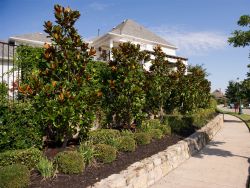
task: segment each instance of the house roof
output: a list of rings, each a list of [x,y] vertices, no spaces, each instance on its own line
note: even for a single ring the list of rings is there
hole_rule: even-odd
[[[143,26],[130,19],[126,19],[128,20],[125,20],[121,23],[112,29],[109,33],[113,34],[122,35],[126,35],[142,39],[151,41],[157,43],[176,48],[175,46],[159,36],[155,34]]]
[[[42,33],[36,32],[38,33],[33,33],[20,35],[14,36],[9,38],[9,42],[16,41],[27,43],[35,43],[42,44],[46,42],[49,43],[51,43],[51,39],[47,37],[49,36],[48,35],[44,33]]]
[[[215,98],[224,98],[224,94],[219,90],[215,90],[212,94]]]

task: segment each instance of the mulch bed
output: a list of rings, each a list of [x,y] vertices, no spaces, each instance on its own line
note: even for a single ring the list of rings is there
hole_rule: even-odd
[[[45,188],[83,188],[92,185],[96,182],[100,181],[102,179],[107,177],[112,174],[118,173],[126,168],[135,162],[139,161],[143,159],[151,156],[159,152],[165,150],[169,146],[174,144],[183,139],[185,137],[174,135],[166,136],[160,140],[153,140],[150,144],[143,146],[138,146],[135,152],[127,153],[119,152],[116,160],[109,164],[98,164],[94,166],[88,166],[85,170],[83,174],[77,175],[71,175],[59,174],[54,178],[50,180],[43,180],[37,171],[33,171],[31,175],[31,183],[30,188],[36,188],[40,187]]]

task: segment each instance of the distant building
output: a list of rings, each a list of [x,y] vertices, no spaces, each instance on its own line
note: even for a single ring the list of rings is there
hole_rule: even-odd
[[[222,91],[220,90],[222,89],[216,89],[214,92],[213,91],[211,95],[215,98],[218,103],[224,104],[226,102],[226,98]]]

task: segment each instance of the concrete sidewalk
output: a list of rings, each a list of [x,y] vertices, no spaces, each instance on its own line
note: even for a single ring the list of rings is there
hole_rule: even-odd
[[[250,134],[245,124],[237,118],[229,115],[225,115],[225,121],[222,129],[217,134],[212,141],[197,154],[186,161],[150,188],[246,188],[247,179],[250,172],[249,164],[250,162]]]

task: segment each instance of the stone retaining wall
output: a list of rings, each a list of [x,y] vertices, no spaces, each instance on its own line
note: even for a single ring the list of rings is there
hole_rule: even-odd
[[[205,126],[198,131],[187,138],[181,141],[174,145],[169,147],[165,150],[148,158],[142,160],[131,165],[125,170],[121,171],[120,174],[114,174],[100,181],[89,187],[90,188],[122,188],[126,187],[131,188],[144,188],[148,187],[152,185],[166,175],[172,170],[196,153],[206,145],[215,135],[219,131],[223,124],[223,115],[218,115],[211,121]]]

